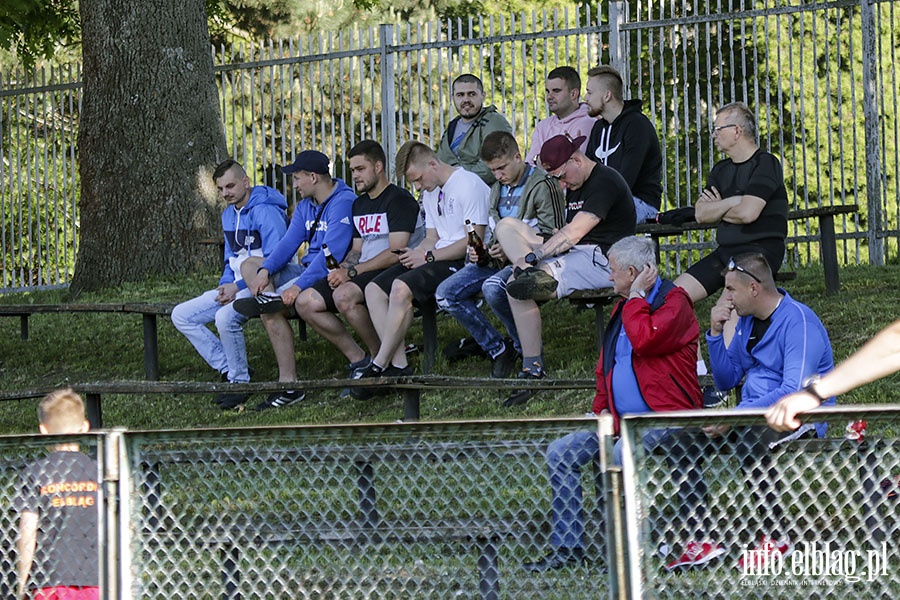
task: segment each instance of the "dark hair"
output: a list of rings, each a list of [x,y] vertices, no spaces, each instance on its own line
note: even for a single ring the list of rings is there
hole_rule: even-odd
[[[591,68],[588,72],[588,77],[599,77],[615,99],[623,101],[623,80],[620,73],[613,67],[609,65],[601,65]]]
[[[494,131],[486,136],[483,141],[480,154],[483,161],[491,161],[500,158],[513,157],[519,153],[519,147],[515,138],[511,133],[504,131]]]
[[[212,176],[213,181],[215,182],[231,169],[236,166],[244,176],[246,174],[243,169],[242,165],[233,159],[229,158],[218,164],[215,169]]]
[[[351,148],[347,157],[348,159],[357,156],[363,156],[370,160],[372,163],[381,162],[386,172],[387,169],[387,161],[385,153],[382,146],[377,142],[373,140],[363,140]]]
[[[577,71],[573,68],[569,66],[561,66],[555,68],[548,73],[546,79],[561,79],[566,82],[569,89],[576,89],[580,90],[581,86],[581,79]]]
[[[480,92],[484,93],[484,88],[482,80],[478,77],[472,74],[462,74],[456,78],[453,82],[451,87],[451,91],[454,90],[457,83],[474,83],[477,87]]]

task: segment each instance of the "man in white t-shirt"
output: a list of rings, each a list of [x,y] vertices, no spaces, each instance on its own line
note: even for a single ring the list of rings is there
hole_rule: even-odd
[[[381,342],[379,351],[361,377],[400,376],[410,374],[405,352],[404,337],[413,319],[413,302],[422,303],[434,298],[437,286],[445,279],[463,267],[467,249],[466,219],[470,221],[483,240],[487,223],[490,189],[479,176],[464,169],[446,164],[428,146],[411,140],[401,147],[396,158],[397,172],[405,174],[407,180],[422,192],[421,201],[424,209],[426,233],[424,240],[414,248],[405,248],[399,256],[400,264],[385,271],[368,284],[365,291],[367,304]],[[372,391],[354,387],[353,397],[367,398]]]

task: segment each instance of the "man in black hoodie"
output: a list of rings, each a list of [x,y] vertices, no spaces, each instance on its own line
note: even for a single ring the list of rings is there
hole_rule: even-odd
[[[661,205],[661,182],[662,160],[658,136],[653,124],[641,111],[641,100],[623,100],[623,81],[620,74],[612,66],[603,65],[589,69],[585,100],[588,105],[590,116],[599,117],[592,130],[588,142],[586,154],[589,158],[614,169],[622,175],[630,187],[634,199],[637,223],[656,217]]]

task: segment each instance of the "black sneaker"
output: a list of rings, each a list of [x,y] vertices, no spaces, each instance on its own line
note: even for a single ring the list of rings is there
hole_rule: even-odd
[[[504,379],[510,377],[515,366],[518,354],[510,340],[504,340],[504,350],[497,356],[491,359],[492,366],[490,378]]]
[[[260,411],[272,408],[281,408],[301,401],[305,399],[306,395],[304,391],[278,391],[269,395],[267,399],[256,406],[256,410]]]
[[[523,568],[528,571],[534,573],[539,573],[547,571],[579,566],[585,561],[583,548],[572,548],[560,547],[553,550],[544,557],[534,562],[527,562],[523,563]]]
[[[281,312],[285,310],[286,306],[278,294],[260,294],[259,296],[238,299],[233,302],[233,307],[236,312],[248,317],[257,317],[263,314],[268,314]]]
[[[509,296],[518,300],[532,300],[539,301],[555,299],[558,282],[551,275],[540,269],[531,267],[521,272],[518,278],[517,278],[507,284],[507,292]]]
[[[361,378],[362,374],[372,361],[371,357],[367,353],[362,360],[347,365],[348,373],[348,379],[356,380]],[[351,388],[343,388],[338,396],[341,398],[351,397]]]
[[[364,400],[372,398],[375,394],[375,388],[365,387],[354,387],[349,389],[351,397],[358,400]],[[359,379],[373,378],[379,378],[383,376],[386,369],[383,369],[377,366],[374,362],[371,362],[362,372],[359,377]]]
[[[703,395],[703,404],[704,408],[713,408],[722,404],[727,398],[727,392],[720,391],[719,389],[714,386],[706,386],[702,389]]]
[[[510,407],[525,404],[535,395],[536,391],[529,389],[515,390],[503,403],[503,407]],[[517,374],[517,379],[542,379],[547,377],[546,372],[542,370],[534,373],[528,369],[524,369]]]
[[[215,401],[223,411],[235,408],[245,403],[251,395],[250,393],[223,393],[216,397]]]
[[[404,377],[413,375],[413,371],[412,367],[408,365],[404,367],[398,367],[391,365],[382,371],[380,377]]]

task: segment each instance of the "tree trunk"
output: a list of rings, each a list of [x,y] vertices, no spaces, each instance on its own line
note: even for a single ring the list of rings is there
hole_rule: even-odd
[[[226,144],[219,112],[204,0],[155,0],[149,3],[115,0],[80,0],[83,35],[84,90],[79,136],[79,164],[82,186],[80,204],[81,217],[80,246],[71,288],[74,293],[141,279],[152,274],[186,273],[198,266],[199,247],[198,240],[220,234],[215,194],[210,194],[212,168],[225,157]]]

